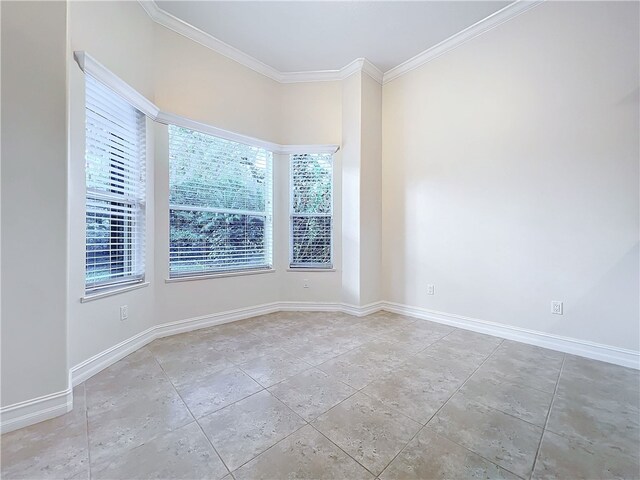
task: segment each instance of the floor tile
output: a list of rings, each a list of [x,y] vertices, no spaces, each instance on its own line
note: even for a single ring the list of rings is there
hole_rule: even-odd
[[[147,398],[155,394],[160,395],[172,389],[171,385],[162,369],[151,353],[146,348],[142,348],[112,365],[85,381],[87,409],[89,416],[97,414],[121,407],[127,404],[138,402],[142,396]]]
[[[554,392],[562,365],[564,354],[546,349],[505,340],[484,364],[478,370],[493,378],[500,377],[509,382],[552,393]]]
[[[282,345],[283,349],[311,365],[316,366],[320,364],[361,346],[371,338],[362,335],[350,336],[349,338],[341,339],[331,335],[305,334],[297,338],[293,338]]]
[[[475,453],[522,477],[528,477],[532,469],[536,453],[542,434],[542,429],[519,419],[467,399],[462,394],[456,394],[438,413],[428,424],[434,431],[467,448]]]
[[[253,359],[239,365],[242,370],[264,387],[268,387],[284,380],[298,373],[311,367],[310,365],[298,358],[282,350],[277,350],[270,354]]]
[[[519,480],[517,476],[486,460],[463,447],[435,433],[427,427],[422,430],[402,451],[391,463],[380,476],[380,480],[403,479],[490,479],[502,479]]]
[[[472,398],[480,403],[539,426],[544,427],[554,393],[545,392],[502,380],[503,379],[477,372],[465,383],[460,392],[468,398]]]
[[[352,387],[332,378],[325,373],[314,368],[298,374],[270,388],[268,390],[307,421],[311,421],[356,392]]]
[[[418,360],[412,358],[390,373],[365,387],[362,392],[379,400],[423,425],[427,423],[440,407],[450,398],[469,376],[469,371],[457,368],[449,362],[440,358],[426,356]]]
[[[89,468],[84,391],[84,385],[80,385],[74,389],[74,409],[65,415],[2,435],[0,442],[1,446],[1,478],[6,479],[31,479],[88,478]]]
[[[339,356],[318,366],[319,369],[357,389],[361,389],[373,381],[383,376],[399,366],[410,357],[410,353],[396,343],[382,340],[377,340]]]
[[[607,400],[613,396],[618,403],[632,409],[640,410],[640,371],[594,360],[567,355],[558,384],[558,394],[580,400],[596,399]]]
[[[234,470],[306,424],[299,416],[268,392],[264,390],[225,408],[200,419],[199,423],[229,469]]]
[[[143,444],[156,437],[177,429],[193,421],[193,417],[182,400],[172,387],[161,394],[154,392],[149,397],[141,393],[137,401],[115,406],[111,409],[95,414],[88,415],[88,433],[90,453],[92,465],[102,468],[105,463],[110,463],[113,458]]]
[[[227,469],[206,438],[196,422],[191,423],[164,435],[157,437],[150,441],[121,455],[112,457],[112,461],[92,470],[92,479],[144,479],[148,478],[195,479],[220,479],[229,473]]]
[[[371,472],[378,475],[420,429],[420,424],[391,409],[380,402],[361,393],[357,393],[319,417],[311,424]]]
[[[243,363],[261,356],[272,354],[280,349],[279,345],[259,337],[253,336],[250,338],[244,338],[237,341],[230,341],[223,345],[218,345],[214,347],[231,361],[238,364]]]
[[[439,356],[443,358],[460,358],[474,360],[477,366],[481,364],[500,344],[503,340],[500,338],[463,330],[456,330],[426,348],[424,352],[434,356]]]
[[[407,326],[401,327],[384,334],[383,339],[404,344],[414,352],[418,352],[426,348],[450,333],[455,329],[451,327],[440,325],[425,321],[417,321]]]
[[[220,370],[233,366],[233,363],[229,360],[221,353],[206,343],[202,343],[198,342],[185,345],[179,344],[173,345],[169,348],[164,344],[162,349],[152,344],[149,348],[154,355],[163,370],[174,385],[179,386],[191,383],[198,379]]]
[[[640,444],[640,413],[636,408],[616,399],[616,393],[612,392],[610,397],[606,398],[598,397],[574,396],[567,392],[557,394],[554,400],[546,428],[552,432],[566,436],[577,438],[585,442],[597,443],[610,446],[629,453],[637,452]]]
[[[201,378],[190,384],[177,387],[179,393],[193,415],[198,418],[213,412],[259,391],[262,387],[237,367],[231,367]]]
[[[545,431],[535,468],[532,477],[534,479],[609,479],[629,479],[640,478],[640,463],[638,449],[635,455],[628,455],[615,448],[598,443],[583,442],[577,439],[570,439]]]
[[[354,460],[310,426],[307,425],[271,448],[233,473],[236,480],[313,479],[333,479],[337,480],[352,479],[373,479],[373,476]]]

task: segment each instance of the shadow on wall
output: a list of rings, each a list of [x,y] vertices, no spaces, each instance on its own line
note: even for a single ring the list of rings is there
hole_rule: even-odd
[[[575,308],[570,315],[579,322],[600,312],[611,312],[596,321],[602,323],[603,335],[611,335],[610,344],[614,344],[617,333],[635,340],[635,344],[629,347],[640,351],[640,280],[636,269],[640,262],[640,242],[637,242],[634,246],[603,274],[598,282],[592,285],[576,302]],[[630,312],[623,307],[629,303],[629,298],[635,298],[634,311]],[[612,331],[612,327],[617,325],[626,326],[630,329],[619,332]],[[631,317],[627,320],[616,318],[621,310]]]

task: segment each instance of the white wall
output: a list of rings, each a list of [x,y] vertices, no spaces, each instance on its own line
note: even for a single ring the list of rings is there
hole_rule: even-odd
[[[2,260],[1,355],[1,402],[3,406],[67,389],[66,326],[67,255],[67,166],[66,91],[66,20],[67,10],[65,2],[3,2],[1,6],[2,64],[2,148],[1,210],[3,256]]]
[[[629,349],[639,350],[638,239],[639,227],[638,2],[547,2],[384,86],[383,99],[383,257],[384,297],[391,301]],[[550,315],[550,300],[564,300],[564,316]],[[435,296],[426,296],[426,284],[435,284]]]

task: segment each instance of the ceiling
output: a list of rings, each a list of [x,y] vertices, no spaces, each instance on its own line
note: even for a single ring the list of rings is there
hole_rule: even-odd
[[[295,72],[339,70],[357,58],[365,58],[385,72],[494,13],[511,3],[510,1],[228,1],[173,1],[159,0],[155,3],[162,10],[281,72]]]

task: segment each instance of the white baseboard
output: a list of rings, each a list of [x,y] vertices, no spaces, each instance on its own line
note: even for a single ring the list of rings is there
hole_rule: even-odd
[[[361,317],[382,310],[414,317],[551,349],[633,368],[640,369],[640,353],[633,351],[576,339],[549,334],[467,317],[389,302],[377,302],[362,306],[333,302],[274,302],[266,304],[196,317],[154,326],[74,366],[69,373],[69,386],[67,390],[11,405],[0,409],[0,429],[3,433],[27,426],[67,413],[72,409],[73,401],[72,388],[154,340],[154,339],[280,311],[335,311]]]
[[[384,310],[444,324],[455,327],[473,331],[550,349],[636,369],[640,369],[640,352],[573,338],[565,337],[482,320],[449,313],[434,311],[418,307],[413,307],[391,302],[382,302]]]
[[[71,387],[66,390],[43,396],[11,405],[0,409],[0,433],[5,433],[25,427],[62,415],[71,411],[73,404],[73,393]]]

